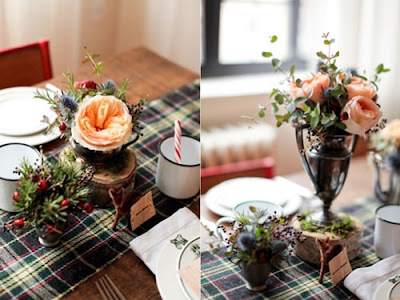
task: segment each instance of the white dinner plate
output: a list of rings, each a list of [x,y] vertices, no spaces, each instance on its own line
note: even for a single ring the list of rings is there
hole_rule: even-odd
[[[33,135],[23,136],[13,136],[1,135],[0,133],[0,145],[2,145],[10,143],[23,143],[32,146],[36,146],[41,145],[56,139],[60,137],[61,133],[58,127],[56,126],[53,128],[48,132],[44,131]]]
[[[243,201],[254,200],[265,200],[276,204],[283,207],[293,193],[289,191],[282,190],[276,187],[277,183],[273,180],[259,177],[241,177],[239,178],[231,179],[223,182],[211,188],[207,193],[207,197],[209,198],[219,206],[231,209]]]
[[[270,202],[275,203],[275,195],[280,193],[286,196],[280,199],[285,199],[283,205],[281,205],[284,211],[284,215],[287,216],[291,215],[295,213],[300,209],[303,202],[304,197],[313,197],[312,193],[309,190],[281,177],[276,177],[272,180],[270,179],[266,179],[260,178],[264,180],[257,183],[263,184],[267,180],[269,181],[268,186],[269,196],[265,197],[268,199],[249,199],[252,200],[262,200]],[[215,194],[209,197],[209,191],[201,197],[205,197],[204,201],[205,205],[213,212],[218,215],[230,217],[233,216],[232,210],[226,206],[220,204],[220,201],[215,201]],[[232,192],[236,191],[236,187],[232,185]],[[247,178],[237,178],[243,180],[242,185]],[[247,199],[243,199],[240,203],[249,200]],[[216,186],[209,190],[210,191],[218,186]]]
[[[187,243],[181,252],[178,258],[176,270],[178,271],[191,263],[195,260],[200,257],[200,237],[196,237],[196,238]],[[193,300],[197,300],[198,298],[194,292],[190,289],[180,277],[179,273],[176,273],[177,279],[182,291],[188,299]]]
[[[388,300],[393,299],[397,297],[400,297],[400,275],[398,275],[389,278],[382,283],[375,292],[373,296],[373,300]]]
[[[187,300],[187,297],[180,286],[177,275],[177,264],[181,253],[187,243],[200,236],[200,229],[198,225],[197,227],[191,227],[193,228],[184,229],[170,237],[168,239],[161,251],[156,271],[156,283],[161,296],[165,300]]]
[[[52,111],[50,105],[45,101],[40,99],[34,98],[34,95],[37,90],[43,91],[45,90],[31,87],[17,87],[15,88],[8,88],[0,91],[0,134],[10,136],[27,136],[39,133],[47,129],[48,124],[42,122],[44,115],[48,118],[49,122],[52,123],[56,120],[57,115]]]

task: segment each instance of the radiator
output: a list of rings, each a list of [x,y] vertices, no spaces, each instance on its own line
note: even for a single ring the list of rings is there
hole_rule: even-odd
[[[206,130],[202,129],[201,136],[202,158],[202,168],[215,166],[249,160],[255,160],[264,158],[267,156],[273,156],[274,150],[274,145],[277,135],[276,128],[268,124],[263,123],[259,124],[253,124],[250,128],[248,123],[246,124],[233,125],[220,128],[214,128]]]

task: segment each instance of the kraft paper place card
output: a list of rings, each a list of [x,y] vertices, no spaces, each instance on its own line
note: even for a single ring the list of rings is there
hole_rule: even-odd
[[[335,286],[350,273],[351,273],[352,269],[348,258],[347,249],[348,248],[344,247],[341,252],[332,259],[329,262],[329,268],[333,285]]]
[[[152,197],[152,193],[151,191],[147,193],[136,202],[131,208],[131,230],[133,231],[137,228],[142,224],[151,218],[156,215],[156,211],[154,205]]]

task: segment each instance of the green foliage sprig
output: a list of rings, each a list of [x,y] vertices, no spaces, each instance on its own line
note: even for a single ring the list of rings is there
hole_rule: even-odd
[[[276,256],[287,255],[291,253],[296,242],[301,239],[301,232],[295,231],[287,218],[278,218],[276,214],[270,215],[267,210],[263,210],[255,207],[250,207],[250,214],[243,213],[234,219],[233,228],[235,228],[234,232],[227,239],[227,245],[225,254],[227,257],[236,259],[237,264],[242,261],[249,264],[260,263],[266,263]],[[212,245],[210,246],[216,250],[222,249],[221,245],[216,246]]]
[[[22,228],[26,228],[30,226],[44,226],[49,228],[49,230],[54,230],[57,226],[66,222],[68,214],[74,210],[85,207],[84,202],[86,202],[89,191],[87,185],[93,175],[93,171],[92,167],[71,164],[61,161],[46,161],[42,155],[40,160],[32,166],[25,158],[21,164],[15,171],[20,176],[14,196],[14,205],[16,209],[21,211],[5,225],[6,229],[15,226]]]

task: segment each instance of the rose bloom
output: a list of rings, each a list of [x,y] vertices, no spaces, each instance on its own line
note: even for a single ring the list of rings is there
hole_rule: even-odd
[[[324,91],[330,84],[330,80],[328,76],[321,73],[316,73],[312,78],[308,79],[302,81],[302,87],[297,87],[296,83],[293,83],[290,90],[290,94],[293,100],[299,97],[308,97],[313,90],[313,94],[311,95],[310,100],[321,104],[325,101],[324,96]]]
[[[381,131],[381,135],[385,141],[393,141],[396,146],[400,145],[400,119],[395,119],[386,125],[386,127]]]
[[[103,151],[109,151],[121,147],[130,137],[132,130],[132,118],[129,112],[127,105],[122,101],[113,96],[104,96],[99,95],[92,97],[86,97],[79,106],[78,110],[75,115],[75,124],[71,130],[72,136],[75,141],[84,147],[92,150]]]
[[[341,115],[342,121],[346,126],[346,131],[350,133],[359,135],[364,136],[366,131],[367,131],[377,124],[382,114],[379,107],[377,105],[373,100],[367,97],[363,96],[356,96],[346,103],[342,110]]]
[[[371,99],[375,96],[376,92],[375,88],[373,84],[364,80],[361,78],[354,76],[350,79],[350,84],[345,85],[345,87],[348,93],[348,99],[350,100],[355,97],[358,96],[364,96]]]

